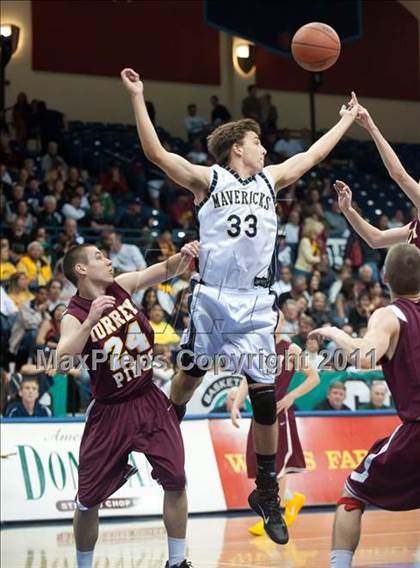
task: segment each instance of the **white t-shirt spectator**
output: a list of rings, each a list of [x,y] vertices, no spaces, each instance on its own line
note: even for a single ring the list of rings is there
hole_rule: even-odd
[[[196,115],[197,116],[186,116],[184,119],[184,124],[187,131],[190,134],[200,133],[208,123],[205,119],[201,117]]]
[[[287,283],[281,280],[279,280],[273,284],[272,289],[274,291],[279,295],[289,292],[292,288],[292,284],[291,283]]]
[[[276,142],[274,147],[274,151],[279,154],[285,155],[288,159],[289,158],[305,150],[301,141],[296,139],[291,139],[287,140],[281,139]]]
[[[9,296],[2,285],[0,288],[0,305],[1,313],[7,317],[15,314],[19,311],[17,307],[13,301]]]
[[[73,219],[77,221],[83,218],[86,214],[85,210],[81,208],[77,208],[69,203],[67,203],[63,206],[62,211],[63,215],[67,218]]]
[[[147,264],[140,250],[136,245],[122,244],[121,248],[118,253],[112,252],[110,254],[110,258],[112,262],[113,267],[124,272],[131,272],[143,269],[147,267]]]
[[[287,223],[284,227],[284,232],[286,243],[291,244],[297,244],[299,241],[299,233],[300,229],[299,225],[296,225],[291,223]]]

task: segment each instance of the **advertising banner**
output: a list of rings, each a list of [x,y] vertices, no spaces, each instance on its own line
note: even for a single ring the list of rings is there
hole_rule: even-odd
[[[83,422],[46,423],[1,423],[2,450],[1,501],[1,521],[60,519],[72,518],[75,505],[74,500],[77,490],[78,451],[84,426]],[[191,512],[225,511],[225,502],[206,420],[184,423],[182,427],[186,452],[186,469],[188,481],[188,495]],[[138,468],[138,473],[129,479],[127,483],[104,503],[102,509],[102,516],[137,516],[161,514],[164,490],[151,478],[151,466],[142,454],[132,453],[129,458],[130,463]],[[203,474],[206,480],[206,486],[211,487],[211,492],[203,490]]]
[[[307,469],[305,473],[293,474],[288,475],[288,487],[305,495],[307,505],[315,505],[334,504],[341,495],[344,481],[349,474],[361,461],[375,440],[389,435],[400,422],[398,416],[327,416],[317,417],[297,417],[297,425],[306,461]],[[248,509],[247,497],[255,486],[254,481],[247,478],[245,455],[246,443],[250,420],[242,420],[240,429],[233,428],[229,420],[211,420],[209,424],[219,470],[228,509]]]

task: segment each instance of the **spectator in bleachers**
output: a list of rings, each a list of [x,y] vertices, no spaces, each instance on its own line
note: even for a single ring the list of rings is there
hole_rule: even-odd
[[[329,384],[328,389],[327,398],[316,406],[314,410],[351,410],[348,406],[344,404],[344,400],[346,395],[346,389],[345,384],[340,381],[333,381]]]
[[[338,202],[335,198],[331,205],[331,209],[324,212],[324,217],[328,223],[329,229],[329,234],[331,238],[338,237],[343,237],[344,233],[349,230],[347,222],[345,217],[341,213],[339,207]]]
[[[20,92],[17,97],[16,103],[13,106],[12,116],[13,126],[15,130],[15,138],[17,142],[23,149],[26,145],[31,113],[31,108],[28,102],[26,94],[22,92]]]
[[[15,356],[17,372],[20,367],[27,362],[28,358],[34,356],[35,352],[35,342],[38,329],[42,322],[47,316],[47,288],[44,286],[39,286],[35,293],[34,298],[24,303],[18,314],[11,331],[11,336],[9,344],[10,352]]]
[[[295,275],[304,276],[309,281],[313,271],[319,264],[321,260],[321,252],[317,240],[323,231],[323,227],[322,224],[311,219],[307,219],[304,224],[302,231],[302,237],[299,243],[297,259],[295,264],[294,271]]]
[[[12,178],[6,164],[2,163],[0,163],[0,181],[7,185],[11,186],[13,182],[12,183]]]
[[[343,286],[343,282],[351,278],[351,271],[350,267],[345,264],[339,269],[334,282],[330,287],[328,293],[328,300],[331,305],[335,304],[337,297],[341,290]]]
[[[205,151],[204,145],[199,138],[193,138],[191,145],[191,150],[187,155],[187,159],[193,163],[199,165],[206,164],[209,158],[208,154]]]
[[[261,119],[261,104],[259,99],[257,95],[257,89],[256,85],[249,85],[247,89],[248,95],[243,99],[242,104],[242,114],[244,118],[250,118],[255,120],[260,123]]]
[[[175,368],[172,362],[171,355],[171,351],[168,345],[163,344],[161,345],[155,345],[153,351],[154,351],[153,374],[153,381],[169,398],[171,385],[171,381],[175,374]]]
[[[30,241],[30,237],[25,230],[24,220],[18,217],[14,222],[10,228],[5,234],[8,238],[12,255],[12,257],[15,252],[18,255],[22,254]],[[14,260],[17,260],[18,256],[14,256]]]
[[[50,318],[44,318],[39,327],[36,338],[36,345],[38,349],[56,350],[60,337],[60,329],[61,319],[66,309],[65,303],[55,303],[53,306],[49,305],[48,311]],[[61,291],[61,284],[60,286],[60,293]]]
[[[289,299],[284,302],[281,308],[284,316],[284,324],[282,330],[282,335],[285,339],[290,341],[291,337],[297,334],[298,330],[298,320],[299,316],[297,304],[295,300]]]
[[[77,186],[80,182],[80,173],[78,168],[74,166],[71,166],[68,171],[68,175],[66,180],[65,183],[66,194],[73,193],[76,189]]]
[[[360,405],[359,408],[361,410],[387,410],[391,407],[384,404],[387,393],[387,387],[385,382],[373,381],[370,387],[370,399],[368,403]]]
[[[36,177],[32,176],[33,177],[29,177],[25,189],[25,193],[24,198],[36,216],[39,212],[42,204],[43,199],[43,195],[40,189],[40,182]]]
[[[175,227],[183,228],[185,229],[190,228],[193,222],[193,216],[192,212],[193,208],[193,195],[183,192],[178,195],[175,202],[171,204],[169,208],[170,218]]]
[[[208,124],[207,120],[197,114],[197,104],[192,103],[187,106],[187,115],[184,119],[184,125],[188,135],[189,141],[196,137],[200,137],[205,130]]]
[[[282,159],[285,160],[295,155],[304,151],[304,147],[302,141],[298,139],[290,137],[290,130],[287,128],[283,130],[281,138],[278,140],[274,146],[274,151],[281,156]]]
[[[92,201],[90,210],[80,221],[79,226],[91,229],[95,231],[95,233],[99,233],[106,230],[112,230],[113,226],[110,218],[105,217],[103,210],[102,203],[98,200],[94,200],[96,201]]]
[[[65,203],[61,211],[64,216],[66,220],[72,220],[79,221],[85,217],[86,213],[85,209],[81,205],[81,198],[79,194],[73,193],[69,198],[69,202]]]
[[[99,179],[99,183],[106,191],[115,196],[127,193],[129,189],[127,180],[120,168],[117,164],[112,164],[106,172],[100,174]]]
[[[319,353],[321,347],[321,343],[318,336],[308,336],[305,343],[305,348],[302,354],[303,358],[304,356],[305,366],[306,366],[312,369],[317,370],[319,369],[321,364],[324,360],[324,357],[321,355]]]
[[[68,167],[65,161],[58,153],[58,144],[54,141],[48,142],[47,150],[46,154],[42,157],[41,162],[41,167],[45,176],[52,170],[56,170],[60,169],[64,172],[67,172]]]
[[[96,184],[91,190],[89,194],[91,200],[95,200],[95,199],[100,201],[102,205],[105,217],[110,218],[114,216],[116,209],[113,199],[111,195],[108,191],[104,190],[100,184]]]
[[[405,219],[403,211],[401,209],[397,209],[399,210],[396,210],[392,218],[389,222],[389,228],[396,228],[401,227],[405,225]]]
[[[42,245],[37,241],[32,241],[27,248],[27,254],[23,256],[17,265],[17,270],[24,273],[27,277],[29,281],[29,285],[32,286],[46,285],[52,278],[52,269],[49,261],[44,254]]]
[[[9,281],[12,275],[16,273],[16,269],[15,265],[11,261],[10,248],[8,239],[2,238],[0,241],[0,281],[2,282]]]
[[[111,259],[113,268],[118,271],[123,272],[132,272],[144,269],[148,266],[141,252],[137,246],[133,244],[126,244],[122,242],[122,238],[120,234],[114,231],[103,234],[103,240],[109,252],[109,258]]]
[[[383,288],[380,282],[371,282],[368,286],[367,291],[369,295],[371,303],[371,308],[372,312],[378,308],[386,306],[389,302],[385,297]]]
[[[10,298],[14,303],[20,310],[24,303],[30,300],[35,296],[29,291],[29,280],[24,272],[16,272],[11,276],[8,290],[8,294]]]
[[[65,219],[63,227],[63,233],[68,239],[72,245],[79,245],[84,243],[84,238],[79,234],[77,221],[69,218],[70,219]]]
[[[216,127],[231,120],[231,115],[225,106],[219,102],[219,98],[215,95],[210,97],[210,102],[212,106],[211,118],[211,122],[214,127]]]
[[[61,294],[63,289],[63,285],[61,281],[57,278],[53,278],[47,285],[48,296],[47,297],[48,309],[50,312],[55,309],[59,305],[64,305],[63,301],[61,298]]]
[[[51,416],[51,412],[47,406],[43,405],[38,402],[39,394],[39,386],[38,381],[34,378],[28,377],[22,379],[18,393],[20,398],[21,399],[8,405],[5,412],[5,417],[11,418],[34,417],[42,417]]]
[[[11,214],[16,213],[17,204],[23,200],[24,196],[24,185],[18,183],[13,185],[11,191],[10,198],[7,203],[8,208]],[[13,223],[13,217],[11,221]]]
[[[291,246],[286,243],[285,235],[279,234],[277,242],[277,259],[280,266],[285,266],[289,267],[293,264],[294,258],[294,253]]]
[[[171,231],[165,229],[160,235],[157,240],[153,243],[151,251],[150,259],[150,263],[155,264],[153,263],[165,261],[176,253],[177,251],[175,244],[173,243]]]
[[[153,306],[158,303],[157,292],[156,288],[152,287],[146,289],[143,296],[141,303],[141,307],[144,313],[149,320],[150,318],[150,313]]]
[[[34,216],[30,212],[28,204],[23,199],[15,204],[15,213],[12,212],[11,219],[13,223],[17,218],[23,219],[25,232],[30,233],[33,231],[36,224],[36,220]]]
[[[310,278],[307,291],[310,297],[310,300],[311,306],[313,301],[313,297],[315,293],[320,291],[320,287],[321,279],[320,272],[319,270],[315,270],[312,274],[311,278]]]
[[[313,296],[311,308],[307,312],[310,317],[314,320],[316,327],[320,327],[326,323],[330,323],[333,321],[333,317],[328,305],[326,295],[322,292],[316,292]]]
[[[356,293],[359,294],[364,291],[367,291],[370,284],[376,281],[374,277],[374,272],[370,264],[364,264],[359,268],[356,289]]]
[[[62,261],[61,257],[56,264],[54,276],[61,282],[62,286],[62,291],[60,295],[60,299],[67,304],[71,297],[75,295],[77,291],[76,287],[68,280],[66,279],[64,275]]]
[[[150,324],[155,334],[154,340],[156,345],[161,345],[165,344],[175,346],[180,342],[180,337],[176,333],[173,327],[166,321],[164,311],[160,305],[156,303],[153,306],[150,311]]]
[[[62,226],[63,219],[61,215],[58,210],[58,203],[56,197],[53,195],[45,195],[43,202],[43,207],[38,216],[38,220],[40,224],[51,227],[58,227]]]
[[[280,273],[280,279],[273,284],[272,288],[278,296],[285,293],[290,292],[292,288],[292,280],[293,276],[291,270],[289,266],[282,266]]]
[[[261,125],[264,132],[277,129],[277,123],[278,115],[277,108],[272,103],[270,94],[266,93],[260,97],[260,114]]]
[[[362,292],[357,299],[356,306],[350,310],[348,318],[348,322],[353,328],[355,332],[359,334],[362,328],[367,328],[368,320],[373,310],[368,292]]]
[[[299,317],[298,326],[298,332],[296,335],[292,336],[291,341],[297,345],[302,349],[306,348],[305,347],[309,332],[310,333],[316,327],[313,319],[309,315],[303,314]]]
[[[290,299],[297,301],[302,295],[306,293],[307,287],[307,282],[305,276],[293,276],[292,283],[292,288],[287,292],[283,292],[278,298],[278,307],[282,309],[284,302]]]
[[[335,302],[335,314],[338,319],[338,325],[343,325],[348,319],[350,312],[356,305],[357,294],[356,291],[356,281],[351,278],[347,278],[343,280],[340,292],[337,294]],[[345,274],[344,270],[342,274]]]
[[[148,231],[147,217],[146,216],[143,209],[142,201],[139,197],[135,197],[128,205],[127,209],[121,217],[118,223],[118,227],[128,230],[138,231],[139,230]],[[132,236],[132,232],[127,232],[127,237]]]

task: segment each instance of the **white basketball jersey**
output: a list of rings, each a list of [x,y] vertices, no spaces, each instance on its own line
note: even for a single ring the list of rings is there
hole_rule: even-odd
[[[268,287],[271,283],[273,276],[273,262],[277,233],[277,217],[275,209],[275,197],[272,178],[265,169],[261,172],[245,180],[241,179],[238,174],[229,168],[216,165],[211,167],[212,173],[212,180],[208,195],[196,208],[199,227],[200,252],[199,259],[199,271],[201,279],[205,284],[226,288],[245,289],[258,289],[259,286]]]

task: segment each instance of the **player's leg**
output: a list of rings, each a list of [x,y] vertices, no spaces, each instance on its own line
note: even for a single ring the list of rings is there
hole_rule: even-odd
[[[353,556],[359,542],[361,531],[361,517],[365,506],[363,502],[355,498],[344,489],[343,497],[339,500],[335,515],[333,531],[332,549],[331,553],[330,564],[331,568],[351,568]]]
[[[186,405],[193,395],[195,391],[201,383],[204,375],[206,371],[202,371],[197,367],[191,371],[195,374],[188,373],[182,370],[178,371],[171,382],[170,400],[171,400],[179,421],[182,421],[186,411]]]
[[[98,537],[99,519],[98,511],[100,506],[85,510],[76,509],[73,521],[73,527],[76,546],[77,562],[77,568],[91,568],[93,561],[94,548]]]
[[[188,511],[188,503],[185,489],[181,491],[173,491],[165,490],[164,495],[163,518],[164,524],[167,532],[168,542],[168,554],[169,558],[167,566],[171,568],[175,566],[181,566],[185,560],[186,534]]]

